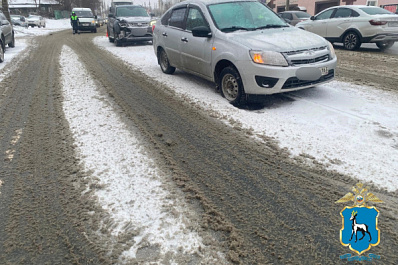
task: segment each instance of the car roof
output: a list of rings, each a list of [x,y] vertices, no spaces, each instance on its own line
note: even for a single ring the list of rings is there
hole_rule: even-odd
[[[221,3],[238,2],[259,2],[256,0],[189,0],[181,2],[178,4],[184,4],[197,3],[201,3],[205,5],[216,4]]]
[[[114,7],[117,9],[121,7],[130,7],[128,8],[135,7],[139,7],[143,8],[143,6],[139,5],[118,5]]]
[[[307,12],[299,10],[290,10],[288,11],[283,11],[278,13],[307,13]]]

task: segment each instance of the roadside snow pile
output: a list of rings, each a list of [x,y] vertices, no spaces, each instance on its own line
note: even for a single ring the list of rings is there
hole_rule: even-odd
[[[396,177],[398,170],[398,97],[396,93],[385,92],[369,87],[364,87],[336,81],[313,88],[281,95],[269,96],[263,108],[255,110],[238,109],[232,106],[215,91],[214,84],[178,70],[172,75],[163,74],[160,69],[152,46],[133,46],[121,48],[115,46],[104,37],[96,37],[94,43],[113,54],[128,64],[169,87],[186,100],[188,99],[195,104],[231,126],[250,130],[258,140],[265,136],[274,138],[280,146],[291,153],[292,157],[310,164],[322,164],[328,168],[357,178],[363,181],[372,182],[391,191],[398,190],[398,181]]]
[[[58,20],[52,19],[45,19],[46,21],[46,26],[45,28],[41,28],[35,27],[34,28],[30,27],[27,28],[18,26],[14,26],[15,36],[17,38],[29,36],[33,36],[46,35],[51,33],[54,32],[67,29],[71,29],[70,19],[62,19]]]
[[[181,257],[193,256],[198,257],[207,252],[201,238],[187,216],[186,210],[190,208],[175,195],[166,190],[167,185],[167,178],[150,158],[131,127],[123,123],[108,98],[100,92],[75,53],[68,47],[64,45],[60,60],[64,96],[64,111],[74,137],[79,153],[79,158],[90,176],[88,181],[96,187],[94,191],[102,208],[108,212],[114,224],[108,228],[116,243],[121,238],[129,237],[128,241],[133,242],[132,247],[123,253],[119,261],[124,262],[144,255],[139,253],[140,249],[144,250],[148,262],[158,262],[162,263],[174,260],[181,264],[188,263],[191,259],[181,261]],[[204,264],[214,263],[214,259],[208,256],[203,258]]]

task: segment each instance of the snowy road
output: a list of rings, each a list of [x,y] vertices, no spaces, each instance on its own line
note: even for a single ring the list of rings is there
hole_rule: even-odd
[[[341,226],[340,209],[334,202],[341,197],[361,178],[377,185],[370,188],[387,203],[379,207],[383,213],[380,223],[384,238],[376,250],[386,264],[398,259],[394,249],[398,241],[394,228],[398,214],[395,206],[398,201],[394,176],[397,146],[397,93],[387,84],[385,88],[359,86],[337,81],[314,89],[269,97],[263,106],[249,109],[238,109],[231,106],[214,91],[212,84],[179,71],[171,77],[161,73],[150,45],[115,48],[108,40],[99,34],[84,34],[73,36],[68,32],[55,33],[51,36],[43,36],[32,45],[29,38],[14,50],[7,49],[6,66],[0,76],[0,147],[5,159],[0,161],[0,178],[2,182],[0,198],[0,244],[7,247],[0,254],[0,259],[17,263],[27,259],[37,264],[52,263],[113,264],[132,263],[221,264],[226,260],[248,264],[285,263],[299,261],[305,264],[319,262],[333,264],[347,251],[338,241],[338,232]],[[27,50],[26,58],[17,56]],[[387,56],[388,64],[396,59]],[[357,79],[359,85],[366,79]]]

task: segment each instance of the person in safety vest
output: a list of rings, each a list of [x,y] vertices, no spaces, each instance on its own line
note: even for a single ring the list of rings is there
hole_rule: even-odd
[[[70,18],[71,20],[71,24],[73,28],[73,34],[77,33],[75,32],[80,33],[78,30],[78,18],[75,12],[72,12],[72,14]]]

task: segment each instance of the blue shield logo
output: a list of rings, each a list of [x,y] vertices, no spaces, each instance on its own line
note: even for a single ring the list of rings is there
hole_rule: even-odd
[[[365,252],[369,250],[373,246],[377,246],[380,241],[380,232],[378,228],[378,219],[379,211],[375,207],[355,206],[346,206],[340,213],[342,217],[342,228],[340,231],[340,240],[342,245],[347,246],[353,251],[360,255]]]

